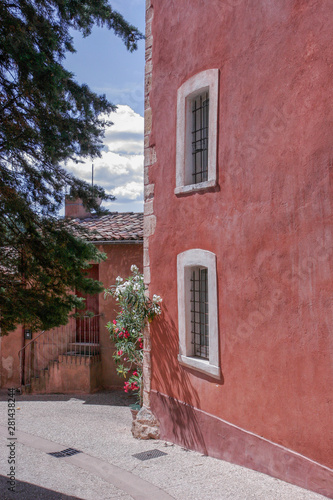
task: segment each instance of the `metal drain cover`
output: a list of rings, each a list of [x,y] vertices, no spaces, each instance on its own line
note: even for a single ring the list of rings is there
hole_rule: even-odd
[[[142,461],[160,457],[161,456],[166,455],[168,454],[157,449],[155,449],[147,451],[132,455],[134,457]]]
[[[68,448],[59,452],[55,452],[49,453],[48,454],[57,458],[58,458],[75,455],[76,454],[81,453],[81,451],[72,448]]]

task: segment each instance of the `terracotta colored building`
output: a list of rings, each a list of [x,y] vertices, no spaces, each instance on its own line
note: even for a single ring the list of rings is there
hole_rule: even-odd
[[[153,322],[145,344],[145,404],[159,420],[161,437],[207,454],[243,465],[313,490],[333,498],[333,306],[332,302],[333,232],[332,222],[333,176],[333,54],[332,50],[333,6],[331,2],[301,1],[194,1],[147,0],[145,119],[145,233],[144,254],[145,278],[151,290],[163,298],[163,317]]]
[[[118,304],[111,298],[104,299],[104,292],[98,295],[86,297],[86,310],[90,312],[81,319],[71,319],[67,325],[47,332],[33,334],[33,339],[29,338],[29,333],[21,326],[7,336],[0,338],[0,354],[1,358],[0,387],[17,387],[37,393],[53,393],[90,392],[100,389],[108,389],[123,385],[123,380],[118,377],[112,356],[114,349],[105,325],[114,319]],[[87,229],[88,239],[107,255],[106,260],[92,266],[90,270],[91,277],[99,280],[107,287],[115,283],[117,276],[127,277],[130,273],[130,268],[133,263],[143,270],[143,213],[113,213],[100,217],[93,216],[86,212],[80,202],[68,202],[66,206],[66,216],[71,217],[79,224]]]

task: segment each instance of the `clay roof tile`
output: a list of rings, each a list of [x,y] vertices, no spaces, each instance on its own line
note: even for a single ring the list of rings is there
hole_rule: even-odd
[[[130,240],[143,241],[143,213],[124,212],[124,213],[112,212],[101,217],[95,216],[90,216],[84,219],[77,219],[73,220],[74,223],[87,230],[87,239],[91,241],[111,241]]]

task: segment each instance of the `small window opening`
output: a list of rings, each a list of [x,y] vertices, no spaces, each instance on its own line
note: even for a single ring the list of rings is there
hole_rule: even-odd
[[[191,327],[193,350],[193,355],[202,358],[209,359],[209,335],[208,312],[208,269],[197,267],[191,270],[191,286],[190,290],[191,314]]]
[[[209,112],[209,99],[208,92],[204,92],[192,100],[192,180],[193,184],[207,181],[208,177],[208,134]]]

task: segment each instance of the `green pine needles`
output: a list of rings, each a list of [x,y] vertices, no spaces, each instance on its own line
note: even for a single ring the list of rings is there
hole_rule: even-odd
[[[2,335],[14,329],[20,322],[34,329],[46,329],[66,323],[70,311],[75,307],[82,307],[82,300],[69,292],[97,293],[102,290],[102,285],[86,277],[81,270],[102,258],[94,246],[79,238],[79,228],[75,232],[57,215],[63,201],[65,186],[72,196],[81,198],[85,206],[97,214],[101,213],[97,199],[115,199],[98,186],[92,187],[87,183],[76,178],[61,166],[68,159],[100,156],[104,128],[108,123],[104,117],[116,108],[103,96],[98,96],[85,85],[79,84],[71,73],[62,64],[66,51],[75,52],[70,31],[75,28],[85,36],[90,34],[93,25],[106,26],[122,39],[129,50],[136,50],[137,42],[144,37],[135,27],[128,24],[120,14],[112,9],[107,0],[1,0],[0,5],[0,326]]]

